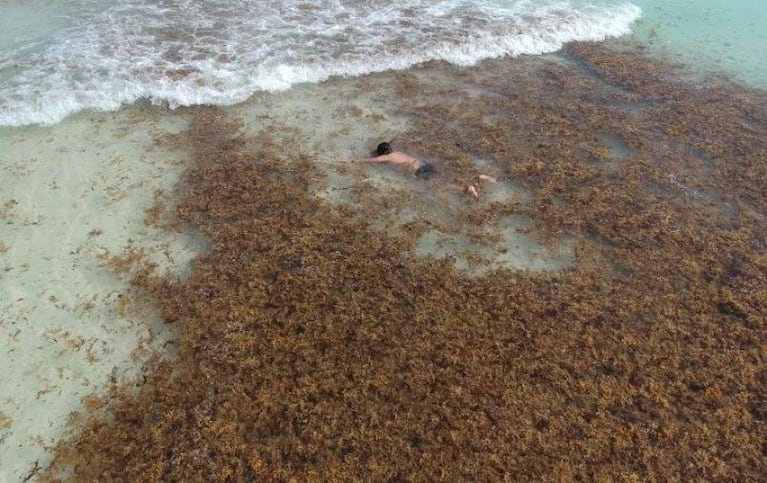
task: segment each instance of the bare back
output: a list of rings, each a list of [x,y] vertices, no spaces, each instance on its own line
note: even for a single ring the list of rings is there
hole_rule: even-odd
[[[380,155],[370,159],[369,161],[389,164],[402,167],[411,171],[416,171],[423,163],[418,159],[405,153],[397,151],[393,151],[387,154]]]

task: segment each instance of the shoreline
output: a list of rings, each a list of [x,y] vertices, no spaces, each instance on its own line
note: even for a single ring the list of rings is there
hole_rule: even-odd
[[[107,262],[110,257],[131,250],[149,254],[160,270],[169,270],[182,275],[191,258],[203,247],[188,232],[170,232],[152,221],[148,211],[157,193],[170,192],[180,174],[183,153],[160,149],[152,139],[159,132],[183,131],[186,125],[172,115],[162,119],[140,106],[133,106],[116,113],[81,113],[56,126],[4,130],[0,136],[2,184],[0,188],[0,309],[0,337],[3,341],[2,365],[14,368],[0,377],[0,481],[21,481],[30,468],[46,466],[51,457],[50,449],[68,429],[69,419],[117,384],[128,385],[141,380],[146,365],[159,358],[172,357],[174,336],[161,322],[155,307],[146,305],[128,279],[115,277]]]
[[[86,398],[47,476],[80,463],[81,479],[132,467],[159,476],[159,467],[181,478],[206,470],[264,477],[336,475],[340,477],[438,476],[438,467],[497,479],[504,472],[520,477],[536,470],[543,477],[588,468],[606,475],[683,476],[686,470],[672,462],[714,458],[698,477],[757,474],[758,446],[738,423],[758,427],[764,413],[758,398],[764,388],[756,362],[764,358],[758,275],[764,269],[764,247],[754,227],[765,222],[764,167],[755,161],[764,149],[767,92],[727,82],[700,83],[641,53],[605,45],[571,44],[562,53],[488,60],[466,69],[435,61],[407,69],[301,85],[280,94],[254,94],[246,103],[225,107],[186,107],[170,111],[139,102],[116,113],[79,113],[76,117],[128,118],[114,135],[126,138],[146,115],[180,119],[189,129],[150,128],[153,156],[171,163],[159,172],[192,164],[176,193],[174,183],[161,182],[140,201],[145,219],[137,222],[178,236],[179,225],[194,226],[213,243],[186,240],[187,254],[199,253],[193,270],[178,277],[151,269],[152,263],[170,262],[170,268],[180,259],[172,243],[151,235],[145,251],[113,233],[106,256],[95,269],[123,271],[136,293],[148,293],[174,338],[180,338],[178,365],[159,362],[146,375],[147,384],[128,389],[112,384],[110,398]],[[416,181],[385,167],[360,166],[355,162],[381,139],[439,162],[441,177],[431,184]],[[501,180],[476,203],[442,190],[440,182],[462,182],[488,170]],[[93,185],[118,202],[142,177],[122,187],[106,171]],[[694,449],[695,436],[731,453],[729,474],[717,466],[722,460]],[[516,468],[496,463],[468,470],[467,454],[475,452],[490,462],[518,460]],[[255,443],[230,423],[251,408],[245,427],[267,443]],[[692,424],[696,420],[733,431],[714,437]],[[616,459],[616,464],[589,467],[578,455]],[[196,381],[220,378],[211,388],[221,399],[194,388]],[[34,199],[6,206],[3,213],[18,216]],[[81,238],[107,244],[91,222]],[[245,394],[231,392],[230,387],[256,385],[264,389]],[[503,440],[515,441],[533,457],[522,458]],[[14,418],[0,419],[0,435],[7,437]],[[113,424],[99,422],[100,411],[116,411]],[[322,280],[341,280],[345,298]],[[165,446],[182,448],[170,459],[158,449]],[[199,455],[227,454],[205,466]],[[629,451],[640,452],[639,468],[629,464]],[[337,405],[338,399],[354,403],[350,415]],[[2,255],[13,255],[18,243],[6,243]],[[272,336],[277,348],[252,339]],[[604,453],[605,445],[618,445],[617,456]],[[204,437],[205,447],[191,445],[190,438]],[[345,382],[332,376],[351,373],[354,382]],[[370,441],[383,438],[384,455]],[[689,453],[677,453],[667,445],[679,445]],[[735,381],[733,366],[747,381]],[[143,449],[135,443],[143,438],[151,442]]]
[[[229,476],[236,479],[313,479],[508,478],[600,475],[604,477],[757,479],[764,471],[765,372],[765,290],[759,276],[767,269],[767,247],[758,228],[767,215],[763,154],[767,151],[767,113],[764,92],[731,85],[696,85],[670,79],[668,67],[634,52],[616,52],[598,45],[570,44],[562,58],[493,59],[468,70],[434,62],[407,70],[327,82],[271,97],[284,110],[264,112],[257,99],[229,108],[185,108],[191,128],[171,141],[192,151],[192,165],[179,193],[178,216],[213,242],[187,280],[154,273],[139,257],[133,282],[154,297],[166,322],[176,327],[180,340],[178,366],[159,365],[136,396],[122,395],[108,406],[114,417],[108,424],[96,416],[75,439],[58,446],[53,472],[76,468],[79,479],[133,477],[155,480]],[[465,179],[481,167],[497,175],[509,192],[471,204],[391,172],[342,162],[373,145],[374,135],[438,160],[447,179]],[[492,262],[515,248],[500,227],[514,217],[530,220],[520,231],[549,251],[572,242],[574,265],[543,273]],[[434,230],[465,242],[445,259],[425,257],[416,250],[420,241]],[[458,259],[488,269],[474,275],[453,266]],[[465,253],[466,244],[492,246],[490,252]]]

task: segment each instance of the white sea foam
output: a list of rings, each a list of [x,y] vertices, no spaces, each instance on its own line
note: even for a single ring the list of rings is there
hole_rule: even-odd
[[[55,124],[69,114],[84,109],[112,110],[142,98],[173,107],[197,104],[230,105],[244,100],[257,91],[282,91],[297,83],[322,81],[333,75],[353,76],[390,69],[402,69],[436,58],[467,67],[484,58],[508,55],[537,54],[558,50],[566,42],[577,40],[593,41],[626,34],[642,11],[629,2],[604,2],[501,0],[478,2],[463,0],[439,0],[431,3],[414,0],[341,2],[336,0],[294,1],[210,0],[203,2],[187,0],[132,0],[95,12],[60,30],[46,40],[0,54],[0,125]]]

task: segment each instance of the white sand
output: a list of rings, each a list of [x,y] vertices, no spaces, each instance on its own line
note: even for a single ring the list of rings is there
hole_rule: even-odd
[[[152,204],[156,189],[172,190],[181,169],[179,155],[154,147],[149,132],[161,130],[175,133],[185,128],[185,122],[172,114],[160,119],[137,107],[110,114],[81,114],[53,127],[0,130],[0,341],[0,436],[0,482],[20,481],[51,459],[46,450],[60,439],[71,412],[80,410],[83,397],[102,394],[110,383],[140,378],[142,366],[154,352],[170,355],[169,333],[146,302],[126,303],[129,284],[110,273],[104,265],[104,257],[122,253],[126,247],[145,248],[166,268],[183,270],[200,247],[200,242],[179,234],[174,235],[146,226],[144,210]]]

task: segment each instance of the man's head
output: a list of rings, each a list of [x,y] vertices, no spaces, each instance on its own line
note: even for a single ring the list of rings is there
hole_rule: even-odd
[[[378,156],[383,155],[391,153],[392,151],[390,144],[387,142],[382,142],[377,146],[376,151],[375,151]]]

